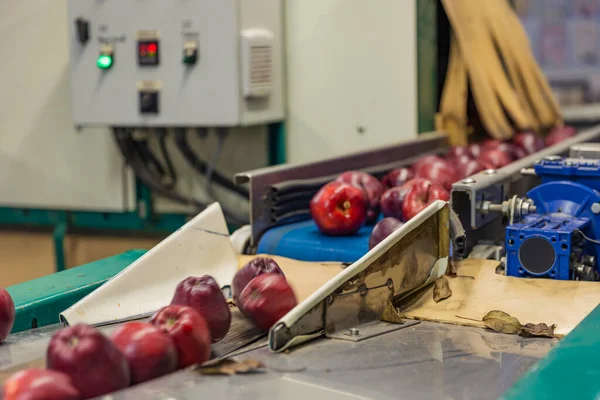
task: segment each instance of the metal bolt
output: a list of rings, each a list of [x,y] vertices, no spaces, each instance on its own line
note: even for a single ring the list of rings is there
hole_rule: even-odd
[[[360,332],[358,328],[350,328],[349,331],[351,336],[360,336]]]
[[[600,212],[600,203],[593,203],[591,207],[591,209],[592,213],[597,214],[599,214]]]
[[[561,159],[561,157],[556,155],[549,155],[544,157],[544,159],[548,161],[557,161]]]
[[[496,174],[496,170],[494,169],[487,169],[482,172],[488,175]]]
[[[477,182],[475,180],[471,178],[468,178],[462,181],[463,184],[469,184]]]
[[[393,280],[390,278],[389,278],[386,283],[387,287],[391,290],[393,290]]]

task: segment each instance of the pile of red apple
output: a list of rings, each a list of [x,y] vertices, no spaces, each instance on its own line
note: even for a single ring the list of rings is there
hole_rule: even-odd
[[[109,338],[91,326],[80,324],[60,330],[53,335],[47,349],[46,360],[47,369],[26,369],[15,374],[6,381],[3,390],[4,400],[21,399],[52,400],[88,399],[109,393],[168,374],[178,369],[206,362],[211,357],[211,344],[222,340],[228,332],[231,324],[231,314],[229,306],[217,282],[209,276],[187,278],[178,284],[171,303],[157,311],[148,322],[128,322],[116,329]],[[266,331],[297,304],[295,295],[277,263],[270,258],[255,258],[243,267],[235,276],[232,287],[235,303],[242,313],[259,328]],[[12,301],[4,289],[0,289],[0,342],[6,338],[14,323],[15,311]]]
[[[381,181],[369,174],[357,171],[347,171],[321,188],[310,202],[311,215],[319,230],[326,235],[338,236],[355,234],[364,224],[370,225],[377,221],[381,212],[385,218],[375,225],[369,243],[370,249],[436,200],[449,200],[451,187],[453,183],[487,169],[497,169],[505,166],[514,161],[541,150],[546,146],[553,145],[576,134],[576,130],[571,127],[561,127],[553,130],[544,138],[532,132],[520,132],[510,141],[502,141],[490,139],[464,147],[452,147],[444,156],[432,155],[425,155],[409,166],[392,170]]]

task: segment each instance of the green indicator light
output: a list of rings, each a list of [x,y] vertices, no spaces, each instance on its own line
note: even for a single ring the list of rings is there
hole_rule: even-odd
[[[113,62],[113,60],[112,56],[104,54],[102,54],[98,57],[97,62],[97,66],[101,69],[108,69],[112,66]]]

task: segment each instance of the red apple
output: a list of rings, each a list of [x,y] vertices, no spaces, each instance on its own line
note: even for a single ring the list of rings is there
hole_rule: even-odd
[[[161,309],[151,318],[150,323],[160,328],[170,336],[177,350],[179,368],[184,368],[192,365],[205,363],[210,357],[212,341],[210,331],[206,322],[202,316],[193,308],[185,306],[169,305]]]
[[[58,331],[53,335],[48,346],[46,357],[47,368],[67,374],[83,397],[88,398],[95,397],[126,388],[130,383],[130,373],[128,363],[124,355],[117,349],[113,343],[98,330],[88,325],[79,324],[74,326],[65,328]]]
[[[577,132],[575,128],[570,126],[563,126],[552,129],[545,138],[545,142],[546,146],[551,146],[561,142],[571,137],[576,136]]]
[[[470,152],[471,157],[476,159],[479,158],[480,154],[481,154],[482,146],[480,143],[473,143],[468,146],[469,154]]]
[[[403,211],[404,219],[408,221],[436,200],[441,200],[448,201],[450,196],[448,191],[438,185],[428,182],[420,182],[420,183],[413,185],[406,197],[403,203]]]
[[[284,276],[277,274],[261,274],[250,281],[240,295],[240,301],[247,316],[251,319],[256,326],[265,331],[272,327],[276,322],[284,316],[297,305],[297,301],[294,292]]]
[[[514,159],[517,160],[521,159],[527,156],[528,155],[526,151],[520,147],[514,146]]]
[[[512,162],[512,158],[505,152],[496,148],[497,149],[484,150],[478,160],[481,165],[486,169],[497,169],[507,165]]]
[[[172,339],[168,335],[158,328],[148,323],[138,322],[128,322],[118,328],[113,333],[111,337],[112,341],[121,351],[125,356],[129,364],[133,384],[144,382],[167,374],[176,370],[178,364],[177,355],[177,351]]]
[[[460,179],[463,179],[483,170],[484,168],[478,161],[471,158],[465,155],[457,158],[454,161],[458,175],[456,176]]]
[[[384,217],[391,217],[403,221],[402,204],[407,194],[411,190],[412,186],[421,182],[431,183],[429,181],[421,178],[416,178],[408,181],[401,186],[389,189],[381,196],[381,206]]]
[[[229,330],[231,323],[231,313],[229,307],[221,289],[217,283],[211,276],[206,275],[201,277],[189,277],[179,283],[176,288],[174,296],[171,302],[172,305],[179,305],[192,307],[202,316],[209,326],[213,344],[223,339]]]
[[[74,386],[69,376],[58,371],[29,368],[15,373],[4,383],[2,399],[7,400],[75,400],[83,398]]]
[[[486,139],[481,143],[482,149],[492,149],[496,148],[502,143],[500,140],[488,138],[489,139]]]
[[[402,167],[393,170],[388,173],[382,180],[383,185],[387,188],[402,186],[406,182],[414,178],[414,171],[409,167]]]
[[[11,296],[4,288],[0,288],[0,343],[4,341],[8,336],[13,326],[15,318],[15,310],[14,303]]]
[[[437,155],[428,154],[430,155],[425,155],[419,158],[416,162],[412,164],[412,168],[415,172],[423,165],[430,164],[437,161],[444,161],[444,159]]]
[[[250,281],[257,276],[266,273],[274,273],[284,275],[278,264],[271,258],[261,257],[257,257],[245,264],[235,275],[232,284],[232,293],[234,302],[243,313],[243,311],[238,304],[239,302],[239,295]]]
[[[321,188],[313,198],[310,203],[310,209],[312,217],[320,231],[325,234],[335,236],[355,234],[365,222],[366,218],[366,200],[363,191],[351,185],[341,182],[330,182]]]
[[[513,139],[513,143],[518,147],[522,148],[528,155],[532,154],[541,150],[545,147],[543,139],[534,132],[523,132],[517,134]]]
[[[376,224],[370,236],[369,241],[369,251],[373,248],[387,237],[396,230],[400,228],[404,224],[399,220],[395,218],[389,217],[381,220]]]
[[[454,166],[453,163],[443,160],[433,160],[431,163],[423,164],[416,170],[416,177],[423,178],[440,185],[447,190],[451,190],[453,183],[460,179]]]
[[[367,214],[366,223],[371,224],[375,222],[379,214],[380,205],[379,202],[380,197],[384,190],[384,187],[378,179],[371,175],[360,171],[347,171],[340,175],[336,180],[337,181],[349,184],[363,190],[366,197],[367,205]]]
[[[464,146],[452,146],[454,147],[450,147],[450,148],[446,154],[445,159],[450,160],[458,158],[462,156],[467,156],[472,157],[471,152],[470,152],[468,147]]]

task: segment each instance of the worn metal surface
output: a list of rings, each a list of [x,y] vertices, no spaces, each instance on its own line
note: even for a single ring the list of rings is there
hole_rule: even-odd
[[[275,166],[236,174],[236,180],[237,184],[249,183],[251,208],[250,220],[252,227],[252,242],[255,247],[263,233],[272,226],[270,204],[271,189],[272,185],[282,182],[309,179],[313,181],[317,178],[323,177],[325,182],[333,175],[349,170],[376,168],[387,171],[397,165],[408,163],[416,157],[422,154],[432,152],[439,152],[447,148],[448,140],[446,134],[435,133],[431,134],[424,134],[420,138],[393,146],[389,146],[372,150],[305,164]]]
[[[337,332],[373,321],[379,320],[388,307],[397,306],[396,302],[408,293],[424,285],[437,270],[436,266],[444,264],[442,275],[448,262],[450,241],[449,204],[442,201],[436,201],[389,236],[365,256],[347,268],[302,302],[274,325],[269,334],[271,350],[281,351],[323,334],[331,335]]]
[[[112,396],[113,400],[130,399],[195,399],[200,398],[235,399],[358,399],[497,399],[558,342],[553,339],[535,339],[499,334],[474,328],[422,322],[417,325],[358,342],[327,339],[320,339],[296,348],[288,353],[272,353],[264,346],[238,356],[239,358],[261,360],[267,367],[266,372],[252,375],[220,376],[203,376],[194,371],[184,370],[156,380],[127,389]],[[6,376],[11,371],[42,356],[54,326],[12,335],[5,345],[0,346],[0,376]],[[115,327],[104,327],[106,333]],[[560,363],[565,370],[570,367]]]

